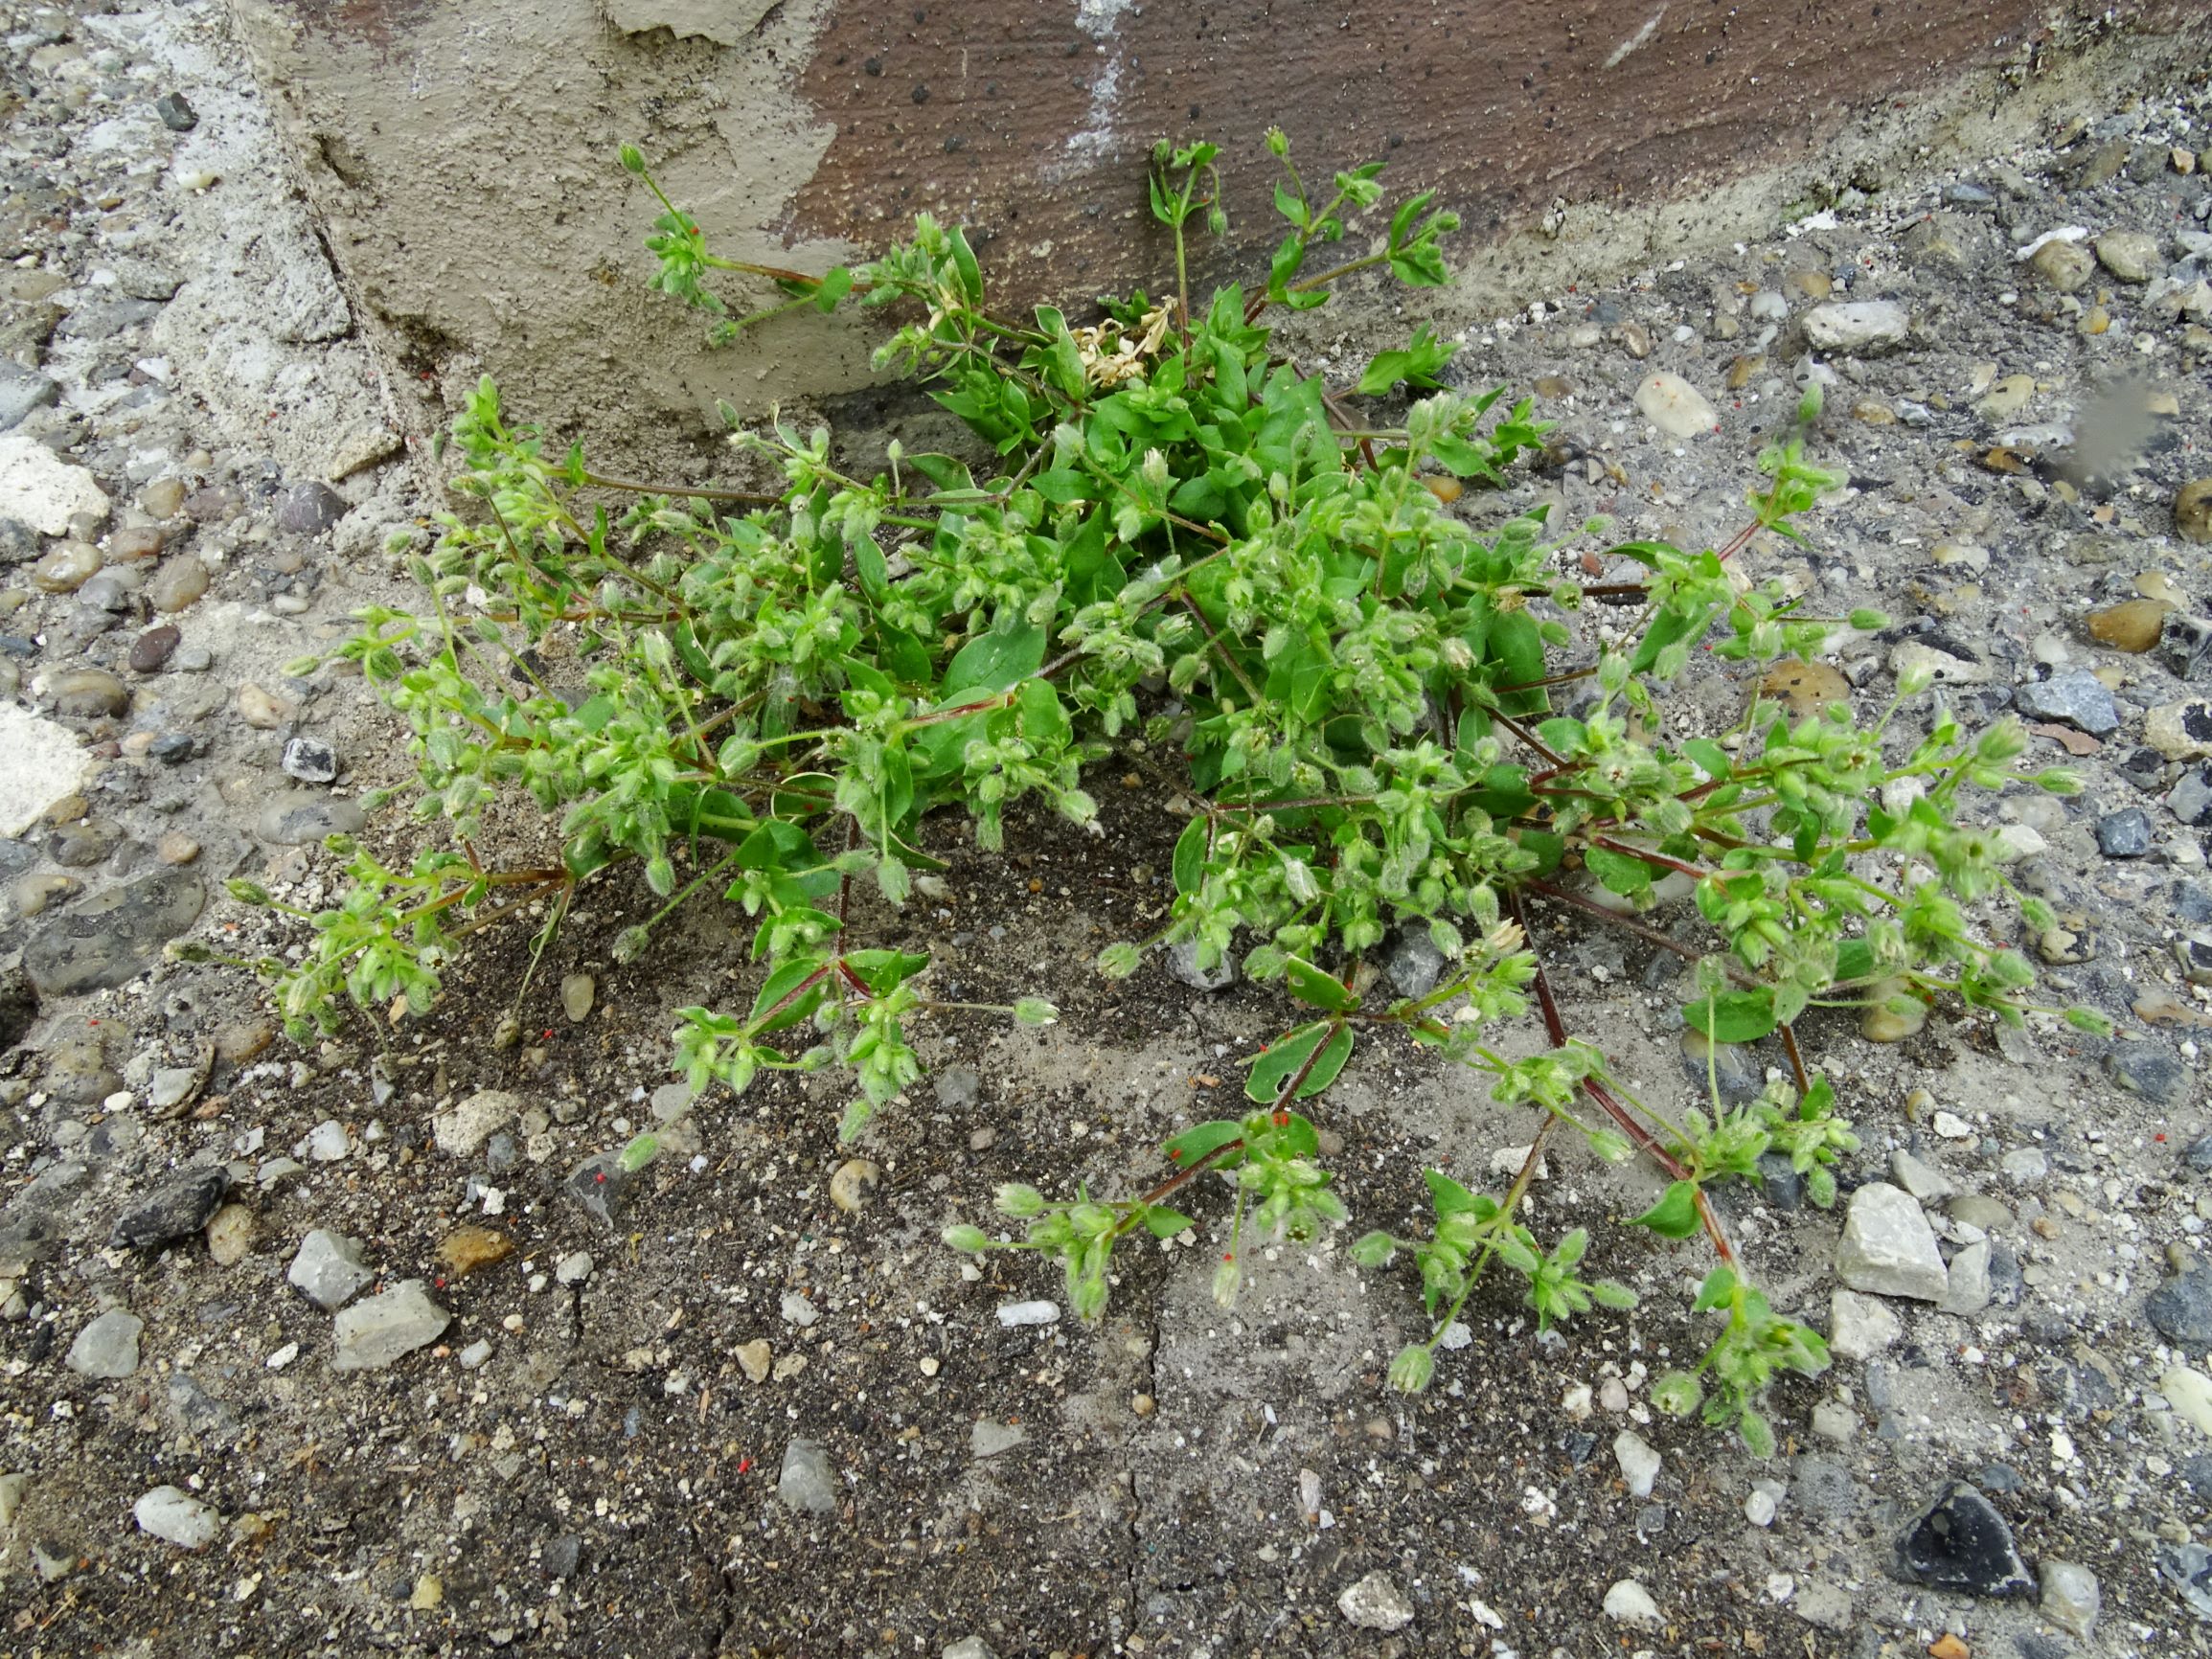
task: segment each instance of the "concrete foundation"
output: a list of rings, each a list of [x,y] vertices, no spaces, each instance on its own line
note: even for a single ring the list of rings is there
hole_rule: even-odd
[[[967,225],[1001,296],[1075,305],[1103,287],[1163,286],[1167,244],[1145,212],[1145,154],[1157,137],[1223,143],[1233,226],[1209,269],[1254,273],[1279,234],[1261,132],[1280,122],[1311,173],[1380,157],[1396,189],[1434,188],[1468,222],[1451,252],[1459,280],[1422,307],[1447,328],[1592,277],[1769,228],[1787,208],[1881,184],[1902,162],[1971,154],[2048,130],[2049,113],[2072,100],[2167,81],[2203,58],[2212,18],[2188,0],[2055,6],[2044,0],[1796,0],[1792,4],[1499,0],[1485,4],[982,0],[945,5],[818,0],[232,0],[298,150],[337,261],[381,345],[417,434],[443,422],[452,390],[490,370],[520,411],[589,444],[611,465],[692,466],[718,398],[747,411],[862,387],[881,317],[788,317],[710,355],[699,318],[644,288],[651,198],[614,164],[617,144],[635,141],[723,254],[812,271],[870,255],[923,209]]]

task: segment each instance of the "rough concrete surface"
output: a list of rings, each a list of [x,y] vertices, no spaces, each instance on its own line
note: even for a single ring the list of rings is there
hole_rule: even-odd
[[[307,168],[337,258],[393,362],[417,432],[431,430],[484,368],[544,417],[648,467],[680,464],[720,398],[746,411],[866,382],[866,326],[806,316],[702,360],[696,321],[641,292],[650,197],[612,165],[617,144],[636,140],[725,256],[812,271],[875,251],[921,209],[968,225],[1010,300],[1073,302],[1164,248],[1143,209],[1142,159],[1155,138],[1218,140],[1241,202],[1222,259],[1244,263],[1277,238],[1260,133],[1282,122],[1311,174],[1373,158],[1467,216],[1478,249],[1437,311],[1454,327],[1538,283],[1558,286],[1772,229],[1782,208],[1851,180],[1873,187],[1907,157],[1985,149],[2029,129],[2056,101],[2123,92],[2202,46],[2203,9],[2177,0],[2101,8],[1935,0],[1894,6],[1625,7],[1608,0],[1439,9],[1403,0],[1360,9],[996,0],[933,8],[821,0],[721,8],[662,0],[512,0],[456,8],[371,0],[342,6],[232,0]]]
[[[2009,790],[1972,808],[2058,925],[2021,938],[2051,1002],[2093,1005],[2126,1028],[2109,1045],[2040,1014],[2017,1031],[1946,1002],[1884,1042],[1843,1009],[1809,1014],[1803,1034],[1865,1143],[1838,1168],[1846,1206],[1819,1212],[1784,1170],[1716,1193],[1745,1264],[1781,1309],[1853,1341],[1831,1371],[1774,1389],[1775,1458],[1653,1411],[1652,1381],[1713,1336],[1690,1300],[1710,1257],[1622,1227],[1660,1188],[1558,1137],[1531,1224],[1591,1229],[1591,1263],[1643,1299],[1540,1336],[1511,1284],[1478,1292],[1418,1400],[1386,1387],[1389,1355],[1426,1327],[1413,1276],[1249,1239],[1238,1307],[1210,1297],[1230,1207],[1193,1183],[1191,1236],[1128,1253],[1105,1320],[1084,1325],[1047,1264],[941,1248],[947,1219],[988,1221],[998,1182],[1122,1193],[1158,1178],[1161,1137],[1238,1098],[1238,1063],[1283,1029],[1275,989],[1092,973],[1095,949],[1158,927],[1180,815],[1117,756],[1091,769],[1105,837],[1017,810],[998,854],[938,813],[923,832],[946,867],[924,903],[854,898],[855,940],[927,953],[948,1003],[1050,995],[1062,1018],[1040,1032],[952,1008],[915,1022],[927,1075],[870,1126],[863,1181],[834,1137],[845,1079],[775,1073],[737,1100],[668,1085],[673,1009],[743,1005],[761,971],[711,898],[626,963],[617,931],[651,905],[617,870],[588,885],[540,962],[520,918],[470,938],[424,1018],[364,1017],[295,1046],[242,966],[163,960],[168,932],[245,960],[299,948],[307,924],[224,897],[236,874],[312,916],[341,891],[319,830],[346,826],[395,867],[436,844],[400,803],[368,818],[356,795],[414,778],[399,729],[344,673],[285,674],[368,602],[418,602],[377,550],[417,527],[372,360],[218,7],[0,4],[0,339],[58,391],[17,429],[99,482],[112,515],[53,535],[0,526],[0,701],[66,733],[86,765],[74,792],[0,849],[0,1648],[11,1654],[724,1656],[1467,1656],[2148,1659],[2212,1655],[2212,1134],[2209,736],[2212,102],[2193,69],[2158,96],[2037,111],[2034,140],[1887,181],[1743,246],[1676,251],[1595,289],[1534,278],[1460,334],[1455,383],[1530,393],[1557,429],[1503,484],[1454,504],[1475,533],[1548,506],[1563,581],[1601,576],[1616,538],[1716,545],[1742,527],[1755,459],[1814,379],[1829,389],[1810,455],[1850,480],[1804,522],[1809,546],[1754,536],[1739,557],[1830,613],[1888,612],[1817,666],[1864,716],[1888,705],[1902,672],[1950,665],[1892,728],[1907,746],[1940,717],[2027,716],[2036,759],[2081,771],[2079,797]],[[1354,1228],[1420,1226],[1423,1169],[1514,1168],[1535,1126],[1416,1049],[1380,1040],[1314,1105]],[[1641,936],[1545,906],[1531,917],[1568,1026],[1662,1110],[1702,1099],[1708,1065],[1679,1043],[1685,969]],[[1849,1194],[1894,1178],[1945,1256],[1945,1301],[1835,1294]],[[381,1366],[345,1369],[361,1330],[287,1280],[315,1232],[360,1242]],[[1389,337],[1379,306],[1318,318],[1298,362],[1341,380]],[[1699,724],[1726,725],[1753,692],[1741,668],[1700,653],[1677,693]],[[71,1370],[78,1333],[117,1308],[144,1323],[130,1376]],[[546,401],[511,400],[566,439],[613,382],[545,363]],[[1900,307],[1877,356],[1812,346],[1820,305]],[[909,404],[836,436],[848,469],[924,429]],[[1668,434],[1637,394],[1663,374],[1703,398],[1711,426]],[[487,858],[542,858],[542,827],[524,813],[488,827]],[[1772,1041],[1713,1057],[1724,1092],[1785,1065]],[[1583,606],[1559,662],[1587,662],[1613,615]],[[300,737],[335,752],[332,785],[285,769]],[[391,29],[400,12],[353,2],[301,12]],[[617,1180],[618,1150],[650,1125],[663,1156]],[[2049,233],[2103,263],[2019,257]],[[529,239],[458,196],[465,230]],[[1650,922],[1706,942],[1680,900]],[[1533,1019],[1498,1034],[1513,1054],[1542,1044]],[[64,710],[64,675],[104,677]]]

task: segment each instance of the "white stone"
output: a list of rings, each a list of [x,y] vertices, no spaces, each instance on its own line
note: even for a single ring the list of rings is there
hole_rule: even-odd
[[[1641,1499],[1649,1497],[1662,1466],[1662,1455],[1633,1431],[1624,1430],[1615,1437],[1612,1449],[1632,1496]]]
[[[1853,1193],[1836,1257],[1836,1275],[1849,1289],[1939,1303],[1947,1292],[1948,1275],[1932,1231],[1918,1202],[1906,1193],[1885,1183],[1869,1183]]]
[[[450,1324],[450,1315],[430,1300],[421,1280],[410,1280],[338,1313],[333,1327],[337,1350],[331,1367],[340,1372],[384,1368],[405,1354],[435,1341]]]
[[[1973,1138],[1975,1134],[1973,1125],[1955,1114],[1947,1110],[1938,1110],[1930,1122],[1937,1136],[1951,1140],[1964,1140]]]
[[[79,791],[89,761],[86,752],[67,729],[30,713],[11,701],[0,702],[0,836],[16,837],[34,825],[53,805]]]
[[[2164,1373],[2157,1386],[2177,1414],[2208,1437],[2212,1437],[2212,1377],[2190,1367],[2176,1366]]]
[[[513,1120],[522,1107],[519,1098],[506,1091],[485,1090],[472,1095],[446,1113],[436,1114],[432,1120],[437,1148],[451,1156],[466,1158],[473,1155],[491,1133]]]
[[[2080,1564],[2045,1557],[2040,1563],[2041,1593],[2038,1609],[2047,1621],[2085,1642],[2089,1637],[2101,1608],[2101,1587],[2093,1573]]]
[[[555,1267],[555,1278],[561,1284],[575,1284],[588,1280],[594,1270],[595,1264],[592,1257],[587,1252],[578,1251],[562,1258]]]
[[[1617,1623],[1655,1628],[1662,1622],[1659,1608],[1649,1592],[1633,1579],[1622,1579],[1611,1585],[1606,1593],[1603,1603],[1604,1612]]]
[[[810,1327],[820,1319],[820,1312],[809,1298],[797,1291],[787,1291],[782,1295],[780,1308],[782,1318],[787,1323],[802,1329]]]
[[[110,504],[89,469],[65,463],[42,443],[19,433],[0,436],[0,517],[13,518],[44,535],[61,535],[70,530],[72,517],[82,512],[103,522]]]
[[[1887,300],[1821,304],[1806,313],[1803,322],[1808,342],[1818,351],[1874,355],[1904,344],[1910,336],[1910,317],[1903,307]]]
[[[1966,1244],[1953,1255],[1949,1265],[1946,1294],[1939,1306],[1943,1312],[1967,1317],[1978,1314],[1989,1306],[1993,1292],[1990,1272],[1991,1248],[1986,1239]]]
[[[1387,1632],[1401,1629],[1414,1622],[1415,1610],[1390,1577],[1380,1570],[1369,1574],[1346,1589],[1338,1599],[1339,1609],[1349,1622],[1358,1627]]]
[[[1003,1328],[1053,1325],[1059,1322],[1061,1312],[1057,1304],[1046,1300],[1036,1300],[1001,1305],[996,1311],[998,1321]]]
[[[1719,419],[1711,403],[1685,379],[1669,372],[1659,371],[1647,375],[1637,387],[1634,397],[1636,407],[1653,424],[1671,436],[1687,439],[1713,431]]]
[[[998,1659],[995,1651],[981,1636],[971,1634],[946,1646],[941,1651],[941,1659]]]
[[[1832,1293],[1830,1349],[1839,1357],[1862,1361],[1890,1348],[1902,1334],[1902,1326],[1896,1315],[1880,1299],[1844,1288]]]
[[[174,1486],[162,1486],[148,1491],[134,1503],[133,1516],[141,1531],[185,1549],[197,1550],[212,1542],[219,1530],[219,1517],[212,1508]]]
[[[301,1146],[294,1148],[295,1155],[300,1155],[303,1146],[307,1157],[317,1163],[341,1162],[349,1153],[349,1138],[342,1125],[334,1119],[327,1119],[315,1126],[305,1139]]]
[[[288,1342],[272,1352],[263,1362],[267,1369],[275,1373],[284,1370],[297,1358],[300,1349],[298,1342]]]
[[[319,1228],[307,1234],[287,1272],[287,1281],[326,1311],[335,1311],[375,1278],[375,1273],[362,1261],[363,1244],[358,1239],[346,1238]]]

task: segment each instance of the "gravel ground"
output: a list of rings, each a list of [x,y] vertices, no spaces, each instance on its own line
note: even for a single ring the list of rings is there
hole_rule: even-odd
[[[2088,1002],[2124,1027],[2108,1044],[2045,1020],[2018,1034],[1946,1009],[1909,1032],[1813,1017],[1803,1031],[1864,1137],[1836,1213],[1809,1210],[1787,1180],[1726,1195],[1745,1258],[1778,1303],[1834,1333],[1837,1366],[1774,1394],[1782,1451],[1767,1463],[1648,1409],[1649,1379],[1702,1340],[1687,1303],[1704,1261],[1616,1227],[1657,1185],[1563,1149],[1535,1193],[1541,1226],[1593,1225],[1595,1267],[1636,1285],[1644,1305],[1541,1341],[1504,1294],[1481,1299],[1421,1401],[1388,1393],[1381,1371],[1421,1317],[1407,1278],[1357,1272],[1337,1250],[1265,1252],[1234,1314],[1207,1294],[1221,1221],[1133,1259],[1098,1328],[1031,1308],[1058,1287],[1022,1261],[969,1267],[934,1240],[1010,1178],[1119,1189],[1153,1178],[1158,1137],[1235,1096],[1235,1059],[1280,1028],[1271,992],[1091,976],[1095,947],[1157,924],[1174,800],[1103,766],[1104,839],[1019,818],[1001,858],[933,824],[944,878],[906,912],[855,915],[871,941],[929,951],[950,999],[1051,995],[1064,1017],[1038,1034],[947,1018],[924,1034],[931,1078],[846,1154],[830,1079],[775,1079],[696,1106],[667,1085],[668,1010],[744,994],[744,938],[704,913],[651,965],[614,966],[607,948],[629,893],[594,890],[525,990],[526,940],[487,934],[430,1021],[294,1051],[239,974],[160,961],[180,933],[247,952],[288,943],[218,885],[245,873],[311,906],[330,874],[315,843],[406,761],[354,682],[281,675],[360,604],[399,596],[383,543],[422,514],[375,370],[215,6],[128,11],[1,6],[0,323],[0,1121],[7,1182],[0,1220],[0,1626],[9,1653],[1088,1654],[2173,1654],[2212,1652],[2212,1144],[2199,1034],[2212,1023],[2212,574],[2204,493],[2212,419],[2212,100],[2193,86],[1947,176],[1864,179],[1770,242],[1531,304],[1468,340],[1455,373],[1534,391],[1558,428],[1541,466],[1463,509],[1480,523],[1548,501],[1560,525],[1608,514],[1617,535],[1719,542],[1738,527],[1753,457],[1813,375],[1831,386],[1813,457],[1851,474],[1800,548],[1756,543],[1745,557],[1834,611],[1878,604],[1896,625],[1850,640],[1804,693],[1884,701],[1900,668],[1929,666],[1973,718],[2011,709],[2090,785],[2073,801],[2008,793],[1986,811],[2064,925],[2034,941],[2054,1002]],[[1481,1174],[1531,1129],[1418,1055],[1378,1044],[1326,1099],[1325,1127],[1357,1226],[1407,1226],[1425,1163]],[[1537,927],[1571,1025],[1654,1099],[1689,1100],[1671,957],[1548,916]],[[632,1181],[591,1162],[650,1124],[669,1150]],[[1747,687],[1709,662],[1685,694],[1725,722]],[[1725,1057],[1740,1085],[1781,1059],[1764,1049]]]

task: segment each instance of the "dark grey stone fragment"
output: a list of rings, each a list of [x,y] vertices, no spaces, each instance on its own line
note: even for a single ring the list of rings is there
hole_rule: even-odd
[[[1963,1482],[1949,1482],[1896,1538],[1897,1563],[1901,1576],[1914,1582],[1988,1598],[2026,1594],[2036,1587],[2018,1554],[2006,1520],[1976,1489]]]
[[[170,1180],[117,1220],[111,1234],[111,1244],[126,1249],[153,1249],[197,1233],[219,1207],[230,1184],[228,1171],[220,1166],[204,1166],[186,1170]]]

